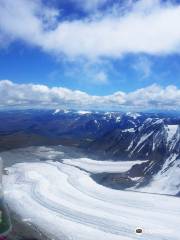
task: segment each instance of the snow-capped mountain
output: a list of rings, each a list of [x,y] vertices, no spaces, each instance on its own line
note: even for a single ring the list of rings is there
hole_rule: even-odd
[[[93,141],[98,137],[103,136],[107,132],[115,128],[119,122],[121,118],[121,113],[106,113],[98,112],[80,111],[76,111],[61,109],[57,109],[55,110],[30,110],[2,111],[0,115],[0,135],[4,136],[0,140],[0,151],[4,150],[19,147],[24,147],[34,145],[56,145],[60,144],[67,145],[74,145],[76,146],[85,145]]]
[[[102,239],[140,239],[169,239],[178,240],[179,214],[179,199],[173,195],[180,196],[180,119],[178,115],[165,114],[102,112],[76,111],[55,109],[57,110],[50,110],[7,111],[0,114],[0,155],[4,161],[6,168],[3,184],[5,193],[4,197],[10,209],[20,217],[22,226],[35,226],[38,231],[31,239],[70,239],[69,236],[78,240],[83,239],[91,240],[98,236]],[[139,236],[134,232],[139,225],[144,230],[143,235]],[[13,237],[17,235],[17,239],[22,239],[22,231],[11,232]],[[161,228],[161,233],[153,231],[157,226]],[[158,194],[165,194],[173,196],[162,196]],[[25,237],[29,237],[24,230]]]
[[[94,179],[105,185],[119,189],[126,187],[140,188],[145,187],[154,182],[161,178],[162,182],[161,187],[158,191],[163,191],[170,194],[170,184],[168,189],[162,186],[168,186],[166,182],[174,184],[174,181],[169,181],[169,176],[172,179],[178,178],[180,147],[180,118],[178,114],[164,113],[134,113],[130,112],[126,113],[118,112],[98,112],[81,110],[77,111],[60,109],[54,110],[37,110],[7,111],[1,112],[0,119],[0,151],[14,148],[41,145],[58,145],[75,146],[83,149],[95,155],[101,160],[110,159],[114,161],[142,161],[142,164],[136,164],[130,169],[121,173],[106,173],[99,175],[93,175]],[[112,180],[115,178],[120,178],[123,177],[125,181],[117,182]],[[178,194],[179,184],[177,181],[177,188],[172,193]]]
[[[100,138],[95,140],[92,144],[92,148],[102,151],[106,154],[119,158],[126,157],[130,159],[146,159],[161,158],[176,150],[179,151],[179,132],[180,120],[174,125],[174,118],[171,123],[163,118],[139,118],[133,120],[126,115],[123,116],[119,125],[112,131],[108,132]]]
[[[132,166],[132,169],[126,172],[117,174],[103,174],[95,176],[96,180],[104,185],[120,189],[128,187],[132,187],[134,189],[138,189],[152,184],[152,187],[146,188],[150,191],[179,195],[180,189],[180,171],[179,167],[180,155],[180,123],[178,118],[174,119],[157,118],[157,116],[153,118],[149,117],[145,119],[137,118],[130,118],[126,115],[122,121],[120,127],[115,129],[93,142],[91,146],[94,151],[101,151],[104,156],[113,157],[117,160],[135,160],[139,159],[146,160],[148,162]],[[111,181],[115,178],[118,179],[123,177],[126,181],[121,181],[121,184]],[[154,186],[156,186],[155,190],[153,190]]]
[[[156,193],[165,194],[176,195],[180,196],[180,158],[179,154],[173,153],[166,159],[162,167],[158,173],[154,175],[153,176],[151,182],[146,186],[142,188],[138,188],[138,190],[146,192]]]

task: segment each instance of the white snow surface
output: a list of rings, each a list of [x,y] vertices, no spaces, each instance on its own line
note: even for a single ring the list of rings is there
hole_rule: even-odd
[[[123,132],[135,132],[135,129],[134,128],[131,128],[127,129],[121,131]]]
[[[117,117],[116,118],[116,122],[120,122],[121,121],[121,117],[119,116]]]
[[[60,113],[58,112],[68,113],[71,111],[64,109],[56,109],[53,114],[54,115]]]
[[[96,173],[107,172],[112,173],[124,172],[130,170],[132,166],[136,164],[140,164],[147,161],[138,160],[134,161],[121,161],[117,162],[111,161],[100,161],[94,160],[87,158],[80,158],[78,159],[63,159],[63,163],[70,164],[68,165],[76,166],[85,170],[92,173]]]
[[[179,125],[167,125],[167,134],[168,134],[167,138],[167,142],[169,142],[173,137],[176,133]]]
[[[126,114],[126,115],[133,118],[134,119],[136,119],[141,116],[139,113],[129,112],[127,113]]]
[[[107,240],[135,240],[139,239],[146,240],[179,240],[180,210],[180,199],[175,197],[156,195],[144,193],[132,192],[115,190],[101,186],[92,180],[89,174],[83,170],[85,160],[80,159],[78,165],[81,169],[71,165],[71,160],[68,165],[66,159],[64,163],[51,161],[28,163],[18,163],[9,168],[9,175],[4,176],[3,180],[5,193],[5,199],[10,207],[24,219],[37,227],[42,231],[50,235],[51,239],[66,240],[92,240],[96,239]],[[144,233],[140,236],[135,233],[135,229],[141,227]],[[89,169],[93,169],[91,163],[87,160],[87,165],[90,164]],[[108,163],[104,161],[105,167],[101,164],[102,168],[106,168]]]
[[[150,132],[150,133],[142,135],[142,136],[137,144],[132,151],[131,154],[132,156],[133,151],[134,153],[136,149],[150,137],[153,133],[154,132]],[[141,150],[143,146],[142,146],[140,150],[139,148],[139,152]]]
[[[168,157],[162,168],[153,178],[150,184],[147,186],[138,190],[148,192],[154,193],[167,194],[175,195],[179,193],[180,185],[179,186],[180,174],[180,159],[179,157],[178,159],[176,154],[172,154],[169,158]]]
[[[60,112],[60,109],[56,109],[53,114],[55,115],[56,114]]]
[[[81,115],[91,114],[93,112],[89,111],[81,110],[76,112]]]

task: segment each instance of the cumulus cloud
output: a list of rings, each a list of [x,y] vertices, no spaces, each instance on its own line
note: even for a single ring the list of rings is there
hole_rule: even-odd
[[[64,20],[58,20],[58,10],[50,7],[44,6],[40,0],[33,0],[29,1],[23,0],[0,0],[0,39],[14,40],[18,39],[34,46],[37,46],[47,52],[57,54],[64,54],[70,58],[81,57],[94,58],[105,57],[116,58],[128,53],[142,53],[158,55],[176,53],[180,53],[180,29],[177,23],[180,22],[180,6],[176,4],[164,3],[159,0],[141,0],[133,2],[128,11],[112,13],[103,14],[99,17],[88,17],[84,19]],[[97,5],[104,1],[95,0],[93,1],[86,1],[86,4],[94,3]]]
[[[7,80],[0,80],[0,108],[9,107],[20,107],[33,108],[31,107],[40,108],[38,107],[47,108],[54,108],[58,107],[92,109],[117,109],[115,110],[132,109],[142,110],[145,109],[175,109],[180,110],[180,89],[174,86],[168,86],[164,88],[157,85],[152,85],[148,87],[139,89],[133,92],[127,93],[120,91],[115,93],[111,95],[103,96],[94,96],[78,90],[74,91],[66,88],[56,87],[49,88],[45,85],[27,84],[16,84],[11,81]]]

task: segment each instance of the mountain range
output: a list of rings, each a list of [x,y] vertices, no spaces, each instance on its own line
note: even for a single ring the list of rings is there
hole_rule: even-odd
[[[77,147],[101,160],[126,161],[132,161],[141,160],[142,164],[135,164],[130,170],[119,173],[111,173],[107,172],[92,174],[92,178],[99,183],[106,186],[117,189],[122,189],[126,188],[136,190],[147,191],[177,195],[180,194],[180,138],[180,114],[173,112],[159,113],[105,112],[63,110],[59,109],[53,110],[42,110],[12,110],[0,112],[0,151],[31,146],[39,146],[60,145]]]

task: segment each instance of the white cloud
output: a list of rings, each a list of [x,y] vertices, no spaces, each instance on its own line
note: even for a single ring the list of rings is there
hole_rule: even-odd
[[[108,78],[107,74],[103,71],[98,72],[95,76],[95,82],[98,84],[107,84],[108,82]]]
[[[104,5],[108,0],[70,0],[73,2],[78,4],[78,6],[86,11],[92,11],[96,10],[100,7]]]
[[[180,5],[164,4],[160,3],[160,0],[141,0],[131,6],[131,10],[119,15],[115,14],[104,14],[99,18],[69,20],[58,22],[57,18],[58,12],[56,9],[51,9],[42,5],[41,0],[33,0],[29,1],[23,0],[0,0],[0,38],[6,41],[10,39],[19,39],[34,46],[37,46],[47,52],[57,54],[64,54],[70,58],[79,57],[83,56],[88,58],[111,57],[119,57],[127,53],[142,53],[158,55],[163,54],[180,53],[180,29],[177,23],[180,22]],[[0,44],[3,43],[1,39]]]
[[[141,79],[145,79],[149,77],[151,75],[152,71],[152,63],[149,58],[145,57],[139,57],[133,65],[134,66],[132,66],[135,71],[141,75]]]
[[[43,39],[48,31],[56,25],[56,18],[58,15],[58,10],[44,6],[41,2],[41,0],[34,0],[30,1],[22,0],[2,0],[0,3],[0,34],[3,35],[8,36],[7,39],[9,39],[9,35],[13,40],[19,39],[24,41],[35,46],[39,46],[43,48]]]
[[[83,82],[84,85],[92,86],[93,85],[105,85],[109,83],[109,77],[112,72],[114,73],[115,71],[114,67],[112,65],[109,61],[105,60],[95,61],[88,61],[82,58],[80,59],[76,59],[76,61],[68,61],[67,59],[63,58],[63,68],[65,73],[65,77],[66,77],[72,81],[75,81],[81,84]],[[56,77],[58,79],[60,75],[61,75],[59,70],[57,72],[50,74],[50,79],[52,79]],[[62,65],[62,61],[61,59],[61,63]]]
[[[127,93],[119,91],[111,95],[103,96],[93,96],[81,91],[75,91],[65,88],[58,87],[54,87],[50,88],[44,85],[28,84],[16,84],[10,81],[6,80],[0,80],[0,107],[36,107],[51,108],[60,107],[73,108],[96,109],[112,109],[116,110],[127,109],[139,110],[146,109],[176,109],[180,110],[180,90],[174,86],[168,86],[164,88],[157,85],[152,85],[148,87],[137,90],[133,92]]]

